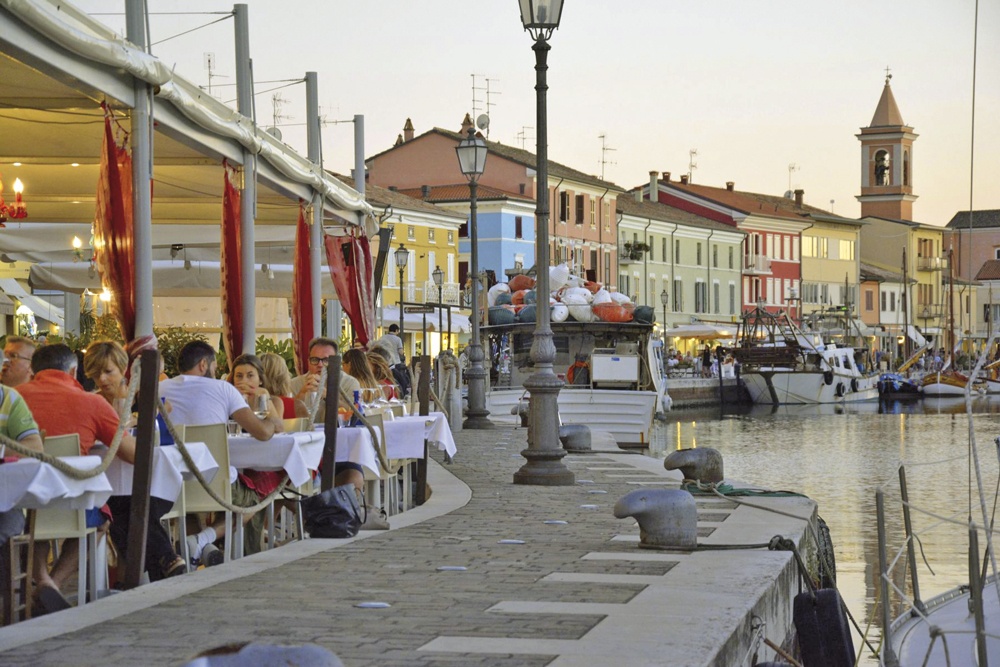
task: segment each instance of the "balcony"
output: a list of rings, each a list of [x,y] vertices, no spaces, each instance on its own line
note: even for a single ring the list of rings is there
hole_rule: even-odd
[[[618,259],[619,265],[624,265],[643,261],[646,253],[650,250],[649,244],[641,242],[626,242],[619,248]]]
[[[454,306],[462,306],[461,299],[461,289],[459,283],[444,283],[441,288],[441,297],[442,303]],[[424,303],[438,303],[439,289],[437,285],[432,281],[424,281],[422,293]]]
[[[772,275],[771,263],[771,259],[765,256],[744,256],[744,260],[743,273],[750,275]]]
[[[949,267],[947,257],[917,257],[917,269],[923,271],[940,271],[947,270]]]

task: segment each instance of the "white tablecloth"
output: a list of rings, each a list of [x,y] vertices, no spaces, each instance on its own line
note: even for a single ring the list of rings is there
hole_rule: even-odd
[[[419,424],[423,426],[423,437],[436,446],[441,450],[446,451],[450,457],[454,457],[457,452],[457,447],[446,416],[441,412],[432,412],[426,416],[413,415],[401,417],[397,417],[391,421],[385,422],[387,440],[391,448],[398,429],[402,429],[402,425]],[[415,458],[410,456],[400,456],[399,458]],[[390,451],[391,458],[397,458],[393,456]],[[417,458],[422,458],[422,454]]]
[[[311,477],[310,471],[318,469],[326,438],[322,431],[302,432],[277,434],[269,440],[261,441],[247,435],[231,436],[228,440],[231,465],[240,469],[247,468],[264,471],[275,471],[284,470],[293,486],[299,486],[307,482]]]
[[[188,469],[178,448],[173,445],[153,447],[153,471],[150,496],[174,502],[179,495],[184,482],[195,478],[193,473]],[[113,489],[113,496],[131,496],[134,466],[117,458],[110,465],[106,473]],[[197,468],[210,483],[218,471],[219,465],[209,451],[204,442],[187,442],[186,446]]]
[[[13,508],[34,509],[52,508],[65,509],[87,509],[103,506],[112,493],[112,486],[104,473],[84,480],[73,479],[55,468],[36,459],[25,458],[17,461],[0,465],[0,511],[7,511]],[[101,458],[97,456],[60,457],[73,467],[83,470],[92,469],[100,465]]]
[[[368,428],[350,427],[342,427],[337,430],[337,439],[336,462],[353,462],[367,469],[376,477],[380,477],[381,470],[378,462]],[[316,431],[323,434],[323,426],[318,426]]]

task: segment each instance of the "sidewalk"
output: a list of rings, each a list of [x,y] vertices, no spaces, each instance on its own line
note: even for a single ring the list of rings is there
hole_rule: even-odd
[[[757,548],[683,553],[639,549],[636,523],[612,517],[615,500],[642,485],[676,486],[677,475],[664,470],[660,461],[618,450],[568,456],[563,460],[576,475],[577,485],[562,487],[514,486],[512,474],[524,464],[525,428],[499,427],[492,431],[458,431],[458,453],[452,465],[430,464],[431,499],[426,505],[391,519],[392,531],[362,533],[352,540],[306,540],[222,566],[152,584],[74,609],[0,629],[0,665],[179,665],[209,647],[248,641],[282,644],[316,643],[336,653],[347,667],[398,665],[589,665],[741,665],[760,638],[750,630],[752,614],[764,620],[766,638],[781,644],[790,625],[790,599],[798,590],[792,554]],[[699,496],[699,544],[758,544],[780,533],[805,548],[805,521]],[[815,504],[803,497],[753,500],[808,519],[815,516]],[[388,609],[365,609],[354,606],[367,600],[389,603]],[[774,654],[761,646],[759,660]]]

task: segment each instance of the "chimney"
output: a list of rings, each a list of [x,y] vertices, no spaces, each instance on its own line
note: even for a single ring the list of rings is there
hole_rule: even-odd
[[[399,146],[403,141],[403,135],[397,133],[396,138],[396,143],[393,144],[393,147]]]
[[[664,171],[662,180],[665,182],[669,182],[670,180],[671,172],[667,171]]]
[[[733,193],[735,184],[733,181],[727,181],[726,184],[726,190]]]
[[[688,183],[689,178],[687,174],[682,174],[680,177],[680,183],[683,185],[687,185]]]
[[[421,188],[421,192],[422,198],[426,199],[430,196],[431,190],[431,186],[427,185],[422,185]]]
[[[635,201],[637,202],[641,202],[643,201],[643,197],[642,190],[641,188],[637,188],[634,192]]]
[[[794,190],[795,199],[795,203],[796,207],[801,208],[803,205],[803,201],[804,191],[805,190],[801,189]]]
[[[414,137],[414,128],[411,119],[407,117],[403,130],[403,141],[406,142],[412,140]]]
[[[658,171],[649,171],[649,200],[652,202],[658,201]]]
[[[463,139],[467,134],[469,129],[473,127],[473,122],[469,113],[466,114],[462,122],[461,134],[463,135]]]

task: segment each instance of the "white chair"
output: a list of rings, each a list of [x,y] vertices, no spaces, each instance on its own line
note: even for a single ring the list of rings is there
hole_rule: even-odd
[[[226,424],[212,424],[200,426],[187,426],[185,430],[185,441],[204,442],[213,457],[219,465],[219,471],[209,486],[227,503],[232,504],[232,491],[229,474],[230,464]],[[237,521],[235,539],[233,529],[232,512],[222,506],[210,496],[197,479],[192,479],[184,483],[184,508],[186,513],[216,512],[223,511],[225,518],[224,558],[227,563],[232,557],[239,558],[242,554],[243,527],[242,520]]]
[[[96,601],[98,589],[97,569],[98,555],[97,528],[87,528],[86,510],[41,509],[37,511],[34,537],[36,541],[54,541],[74,538],[78,540],[79,557],[78,570],[78,606],[86,603],[88,575],[89,573],[91,599]],[[45,453],[57,457],[80,456],[79,434],[66,435],[45,438],[43,445]],[[106,558],[104,576],[106,580]]]
[[[180,492],[171,509],[161,517],[160,521],[165,524],[172,541],[174,541],[174,532],[170,528],[170,521],[176,521],[176,542],[179,546],[181,551],[180,555],[184,558],[185,564],[190,564],[192,554],[189,553],[187,542],[186,518],[185,485],[182,485]],[[178,437],[186,442],[185,425],[174,424],[174,429]]]

